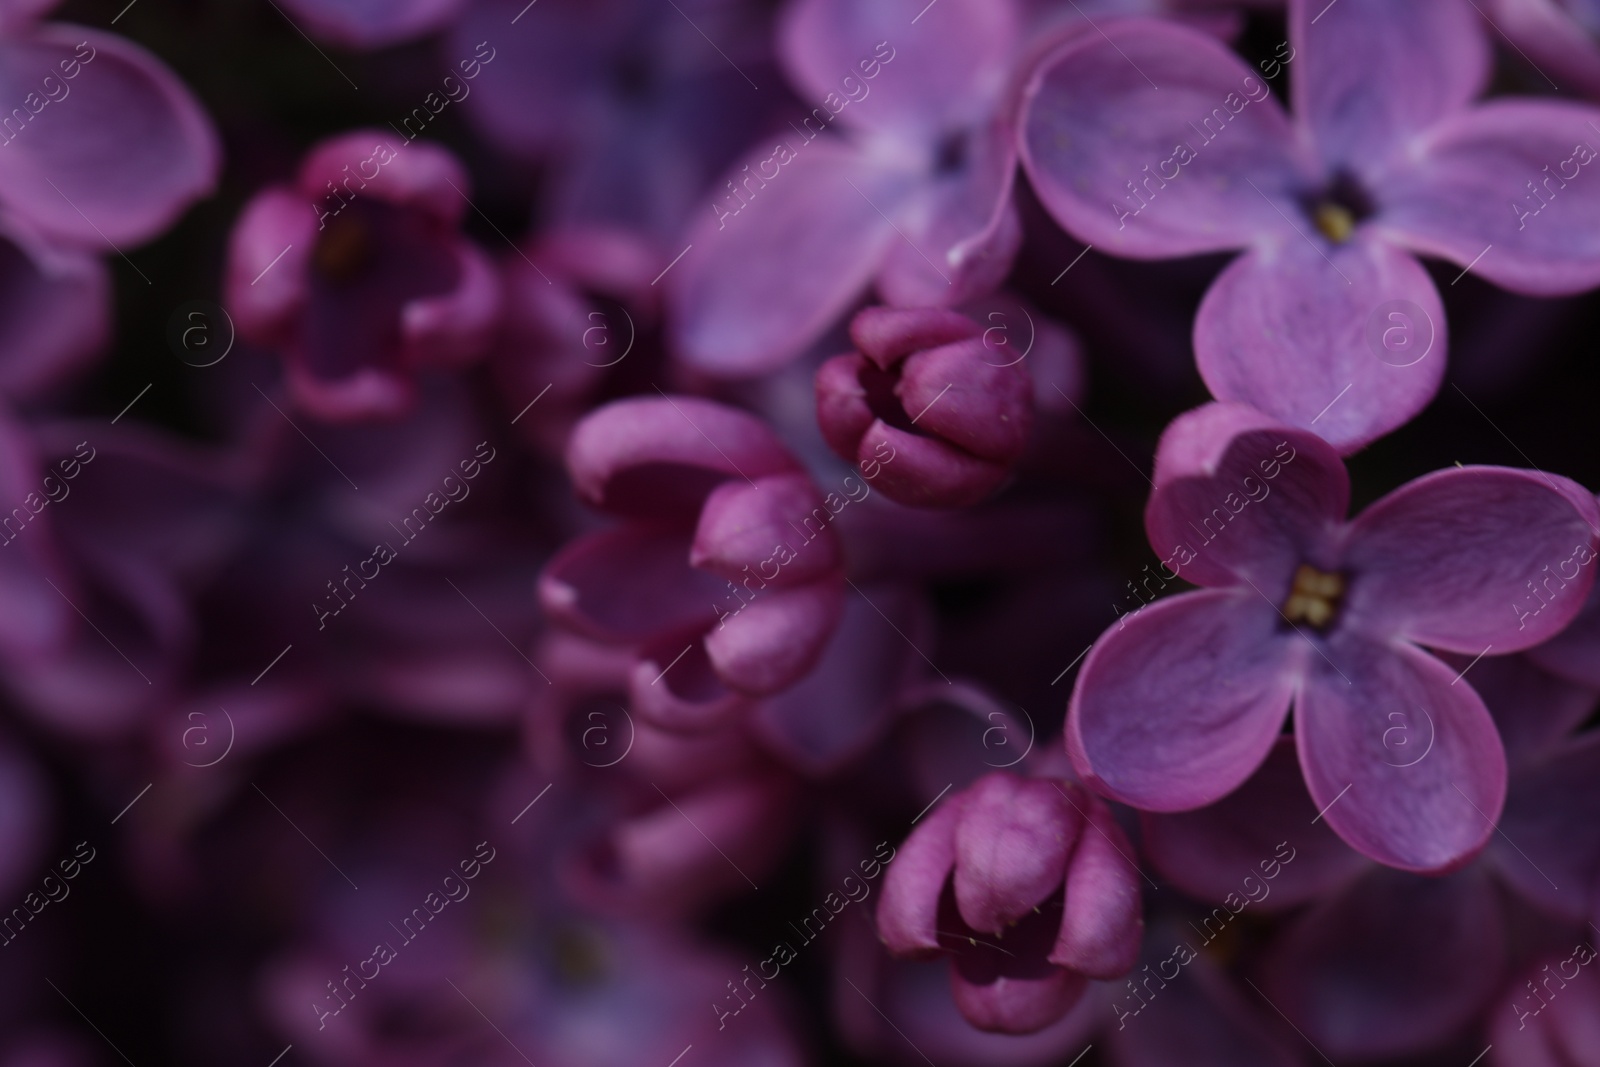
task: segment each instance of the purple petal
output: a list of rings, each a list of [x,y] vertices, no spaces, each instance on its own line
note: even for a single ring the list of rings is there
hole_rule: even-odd
[[[852,320],[849,329],[851,338],[862,356],[872,360],[880,369],[887,371],[895,364],[917,351],[937,347],[980,335],[983,327],[962,312],[934,307],[897,307],[875,306],[861,310]]]
[[[792,798],[787,779],[768,777],[717,781],[613,826],[600,846],[581,857],[570,872],[587,899],[618,912],[654,914],[681,912],[746,887],[744,871],[760,876],[788,843],[783,829],[790,821]]]
[[[1495,1050],[1486,1061],[1494,1067],[1587,1067],[1600,1047],[1600,981],[1592,965],[1594,954],[1593,937],[1586,932],[1536,958],[1517,972],[1493,1008],[1486,1034]]]
[[[1250,67],[1214,39],[1175,24],[1133,19],[1104,25],[1104,33],[1081,33],[1049,56],[1034,75],[1024,105],[1021,148],[1024,168],[1050,215],[1073,235],[1111,254],[1139,258],[1164,258],[1242,247],[1267,236],[1290,233],[1278,203],[1293,204],[1293,192],[1303,185],[1289,120]]]
[[[1493,715],[1515,777],[1518,765],[1536,763],[1551,752],[1589,716],[1600,697],[1593,684],[1577,684],[1543,668],[1530,654],[1503,656],[1490,655],[1473,664],[1471,655],[1445,654],[1440,659],[1462,671],[1470,670],[1470,681]]]
[[[1049,960],[1080,974],[1099,979],[1115,979],[1131,970],[1139,955],[1144,929],[1141,874],[1132,858],[1133,847],[1112,816],[1109,808],[1096,798],[1087,798],[1087,825],[1080,835],[1066,872],[1063,920]]]
[[[1409,148],[1416,135],[1467,105],[1487,85],[1491,58],[1478,13],[1461,3],[1392,4],[1379,0],[1356,0],[1328,5],[1325,0],[1291,0],[1289,24],[1295,59],[1289,64],[1294,109],[1328,166],[1371,174]]]
[[[1316,899],[1368,867],[1368,863],[1316,817],[1318,813],[1307,791],[1291,738],[1280,738],[1266,761],[1244,785],[1215,804],[1190,812],[1143,816],[1142,846],[1155,868],[1187,894],[1220,905],[1230,893],[1249,900],[1252,908],[1274,911],[1295,907]],[[1284,863],[1283,845],[1288,845],[1288,862]]]
[[[58,23],[0,44],[0,89],[30,117],[21,133],[3,132],[9,151],[0,154],[0,199],[46,233],[98,252],[111,253],[106,244],[140,243],[165,229],[195,200],[213,190],[221,160],[217,138],[203,110],[182,83],[152,54],[121,37]],[[46,99],[45,79],[62,88],[59,98]],[[76,77],[62,80],[70,68]]]
[[[737,584],[758,597],[769,585],[787,587],[809,583],[840,570],[843,556],[836,531],[825,522],[819,535],[803,524],[820,509],[830,524],[833,518],[824,505],[824,498],[805,473],[770,475],[751,483],[733,479],[716,488],[708,497],[701,513],[689,559],[691,564]]]
[[[299,195],[285,187],[272,187],[257,194],[239,215],[230,238],[225,284],[228,303],[242,337],[267,346],[284,343],[292,336],[292,326],[308,298],[308,274],[317,242],[316,211]]]
[[[983,1031],[1013,1034],[1031,1034],[1062,1019],[1084,994],[1087,982],[1082,976],[1062,968],[1049,968],[1037,975],[1016,976],[1003,974],[987,980],[976,980],[963,974],[959,966],[953,966],[950,971],[953,998],[958,1008],[969,1023]]]
[[[1069,706],[1066,746],[1078,773],[1103,794],[1144,810],[1179,811],[1211,804],[1242,784],[1266,757],[1286,716],[1294,682],[1290,641],[1279,632],[1279,613],[1253,591],[1206,590],[1163,599],[1126,618],[1101,636],[1082,666]]]
[[[736,616],[711,629],[704,638],[705,649],[719,677],[731,688],[752,696],[772,694],[795,682],[812,670],[823,653],[843,612],[844,586],[838,579],[763,591],[739,610]]]
[[[1426,879],[1378,868],[1298,919],[1270,950],[1265,975],[1267,994],[1333,1062],[1400,1057],[1429,1050],[1472,1021],[1503,980],[1506,957],[1501,910],[1493,881],[1477,868],[1442,879]]]
[[[890,498],[906,506],[947,508],[971,506],[987,498],[1010,474],[1008,465],[981,458],[936,438],[905,431],[876,419],[862,437],[855,457],[864,470],[882,460],[874,485]]]
[[[933,811],[921,817],[920,823],[899,847],[885,875],[876,915],[879,936],[892,954],[914,958],[933,958],[941,952],[938,915],[941,895],[955,863],[957,827],[966,803],[964,791],[936,805]]]
[[[455,287],[443,293],[417,297],[405,304],[401,311],[401,330],[405,351],[415,365],[458,366],[473,361],[487,350],[501,322],[502,292],[499,276],[490,260],[479,248],[466,241],[457,241],[453,250],[460,271]]]
[[[1398,635],[1419,643],[1471,655],[1512,652],[1535,645],[1560,631],[1580,610],[1596,576],[1593,563],[1600,540],[1600,512],[1590,494],[1565,478],[1509,468],[1476,467],[1444,469],[1404,485],[1366,509],[1350,526],[1343,563],[1352,576],[1346,606],[1347,624],[1373,636]]]
[[[799,468],[775,432],[754,415],[707,400],[683,396],[619,400],[593,411],[577,425],[567,446],[567,465],[577,492],[593,505],[618,513],[650,516],[697,513],[707,495],[719,482],[734,477],[754,478]]]
[[[987,358],[989,349],[981,340],[971,339],[914,353],[905,360],[895,395],[923,432],[940,436],[978,457],[1002,463],[1016,462],[1026,450],[1033,414],[1033,382],[1027,371],[1016,365],[997,365]]]
[[[1510,101],[1482,106],[1438,125],[1414,148],[1406,166],[1384,182],[1380,214],[1373,222],[1394,240],[1421,253],[1446,258],[1509,290],[1537,295],[1558,295],[1579,292],[1600,284],[1600,186],[1591,173],[1600,143],[1600,109],[1567,102]]]
[[[1360,231],[1345,245],[1334,247],[1308,231],[1259,245],[1227,267],[1208,290],[1195,319],[1193,336],[1198,368],[1216,398],[1250,404],[1286,423],[1311,429],[1346,454],[1409,421],[1435,396],[1444,375],[1447,326],[1440,298],[1430,278],[1412,256]],[[1390,306],[1403,301],[1398,320]]]
[[[77,622],[68,600],[73,589],[53,536],[53,516],[45,513],[50,501],[42,494],[41,463],[33,440],[4,412],[0,412],[0,490],[12,508],[0,516],[0,579],[7,593],[0,607],[0,650],[7,658],[28,661],[53,650],[62,649]]]
[[[597,639],[614,642],[643,640],[664,631],[692,631],[714,625],[718,619],[714,606],[725,597],[725,581],[688,566],[689,536],[641,526],[626,525],[584,536],[565,547],[546,566],[538,582],[539,603],[549,617]]]
[[[804,99],[832,109],[827,97],[845,101],[839,114],[840,123],[930,143],[950,129],[981,114],[987,101],[998,94],[1021,27],[1011,0],[941,0],[941,9],[924,17],[922,0],[893,0],[865,5],[848,0],[801,0],[788,8],[779,29],[778,45],[782,61]]]
[[[1242,404],[1211,404],[1179,416],[1164,432],[1155,458],[1154,489],[1146,506],[1145,524],[1150,543],[1162,560],[1162,569],[1204,586],[1237,586],[1243,577],[1262,596],[1281,599],[1297,564],[1328,555],[1329,530],[1344,517],[1349,498],[1349,479],[1337,454],[1315,434],[1281,425]],[[1147,579],[1145,593],[1152,596],[1164,586],[1151,590]]]
[[[887,302],[904,306],[953,305],[991,294],[1003,283],[1022,241],[1021,224],[1010,198],[1018,160],[1014,124],[1008,116],[950,136],[964,138],[966,159],[957,173],[939,177],[919,196],[908,202],[902,228],[907,238],[892,244],[889,257],[877,280],[878,291]]]
[[[702,735],[722,728],[749,710],[751,703],[749,698],[728,688],[713,668],[704,643],[674,631],[644,645],[629,672],[628,684],[629,704],[648,724],[673,734]]]
[[[1344,633],[1326,645],[1324,656],[1311,656],[1309,674],[1296,701],[1295,738],[1309,792],[1323,819],[1352,847],[1378,862],[1410,871],[1436,873],[1457,869],[1471,860],[1489,841],[1506,794],[1506,758],[1493,722],[1481,699],[1464,681],[1454,685],[1455,673],[1429,654],[1402,642],[1378,644]],[[1395,729],[1407,730],[1411,741],[1400,750]],[[1414,755],[1411,748],[1430,735],[1433,741]]]
[[[1526,656],[1544,669],[1561,677],[1592,688],[1600,689],[1600,594],[1592,587],[1588,599],[1569,625],[1553,638],[1529,650]]]
[[[698,371],[736,378],[763,373],[786,363],[813,342],[866,288],[893,242],[902,240],[891,224],[919,180],[910,170],[886,168],[833,136],[815,136],[809,141],[794,133],[753,154],[748,178],[737,170],[745,200],[717,185],[720,198],[686,237],[691,249],[667,276],[674,345],[679,356]],[[778,145],[793,155],[786,164],[776,163]],[[773,248],[785,249],[783,256],[771,255]]]
[[[964,792],[962,815],[955,832],[956,861],[953,887],[962,920],[973,929],[1003,937],[1008,927],[1032,912],[1063,885],[1068,857],[1076,843],[1084,821],[1054,780],[1026,780],[1005,772],[987,774]]]
[[[297,185],[304,198],[316,204],[319,219],[324,212],[338,213],[346,198],[359,194],[391,205],[417,207],[445,224],[457,223],[467,210],[472,183],[464,167],[450,150],[430,142],[407,142],[381,127],[351,130],[319,142],[300,164]],[[365,174],[368,163],[376,170],[376,177]]]
[[[814,671],[761,704],[751,724],[766,746],[792,766],[814,775],[828,774],[863,752],[886,731],[897,710],[894,698],[921,660],[900,634],[919,640],[929,626],[921,599],[906,586],[868,586],[861,596],[848,596],[841,618]]]

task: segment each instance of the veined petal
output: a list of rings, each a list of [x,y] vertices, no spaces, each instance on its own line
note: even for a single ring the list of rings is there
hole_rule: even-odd
[[[1107,24],[1103,33],[1075,34],[1040,64],[1024,96],[1021,141],[1022,164],[1049,213],[1070,233],[1108,253],[1136,258],[1167,258],[1241,247],[1290,229],[1282,213],[1292,209],[1309,165],[1298,160],[1289,120],[1268,89],[1244,62],[1211,37],[1172,23],[1131,19]]]
[[[1315,655],[1295,704],[1295,738],[1308,789],[1322,817],[1349,845],[1380,863],[1414,872],[1443,873],[1465,866],[1488,843],[1506,796],[1506,758],[1490,714],[1466,680],[1453,685],[1455,672],[1427,653],[1400,641],[1380,645],[1345,632],[1326,646],[1327,659]],[[1433,740],[1417,754],[1392,746],[1397,725]]]
[[[1286,715],[1294,683],[1293,635],[1281,634],[1277,610],[1248,589],[1182,593],[1147,606],[1105,632],[1083,663],[1069,707],[1066,742],[1075,769],[1099,792],[1144,810],[1181,811],[1213,803],[1242,784],[1266,757]]]

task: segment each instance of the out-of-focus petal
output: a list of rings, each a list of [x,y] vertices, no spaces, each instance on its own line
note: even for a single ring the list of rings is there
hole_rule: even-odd
[[[750,162],[751,179],[736,169],[731,176],[745,193],[742,199],[729,190],[717,202],[715,215],[707,215],[689,232],[685,257],[666,277],[676,353],[693,368],[719,376],[746,377],[770,371],[798,355],[865,290],[893,242],[902,240],[892,224],[920,180],[910,169],[878,165],[852,146],[828,134],[806,141],[797,133],[759,151]]]
[[[576,427],[567,447],[567,465],[577,492],[591,504],[617,513],[653,516],[697,513],[707,494],[719,483],[731,477],[755,478],[799,467],[777,435],[759,417],[707,400],[683,396],[618,400],[593,412]]]
[[[1244,785],[1213,805],[1189,812],[1146,815],[1141,819],[1143,848],[1160,874],[1187,893],[1208,902],[1221,904],[1230,893],[1249,900],[1252,908],[1273,911],[1296,907],[1322,896],[1369,866],[1367,860],[1348,846],[1319,819],[1305,785],[1291,737],[1278,740],[1271,755]],[[1284,864],[1281,846],[1288,844],[1290,861]]]
[[[715,607],[726,595],[724,580],[688,566],[689,537],[684,533],[665,533],[648,527],[628,525],[588,535],[568,545],[548,563],[537,584],[540,603],[547,615],[590,636],[607,641],[638,641],[666,630],[699,630],[717,623]]]
[[[711,629],[704,638],[706,651],[719,676],[731,687],[749,695],[766,695],[781,690],[806,674],[817,664],[841,615],[845,596],[843,583],[835,580],[763,591],[739,610],[736,616]]]
[[[222,160],[217,137],[203,109],[173,73],[155,56],[124,38],[77,26],[56,23],[0,44],[0,90],[27,118],[19,128],[0,131],[6,142],[0,157],[0,199],[47,234],[97,252],[113,253],[107,242],[118,245],[145,241],[167,228],[193,201],[211,192]]]
[[[1295,1022],[1309,1040],[1335,1062],[1402,1057],[1430,1050],[1470,1022],[1501,983],[1506,956],[1501,909],[1493,881],[1476,868],[1439,880],[1399,872],[1375,868],[1342,893],[1319,904],[1298,919],[1269,951],[1265,978],[1267,995]]]

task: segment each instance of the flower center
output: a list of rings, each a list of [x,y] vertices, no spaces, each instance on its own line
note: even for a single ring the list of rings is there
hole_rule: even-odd
[[[1317,229],[1328,239],[1337,244],[1347,242],[1354,230],[1356,222],[1354,214],[1342,205],[1332,202],[1326,201],[1317,205],[1313,214],[1313,219]]]
[[[969,139],[966,130],[955,130],[944,135],[936,147],[934,155],[934,174],[942,178],[963,172],[967,165],[969,150]]]
[[[1321,571],[1308,564],[1301,564],[1295,572],[1291,591],[1282,608],[1283,616],[1293,624],[1304,623],[1318,630],[1325,630],[1338,611],[1346,584],[1344,575]]]
[[[1351,238],[1357,226],[1375,213],[1375,207],[1370,197],[1357,181],[1345,172],[1337,173],[1326,187],[1305,200],[1305,208],[1315,228],[1333,244],[1344,244]]]
[[[332,219],[317,245],[313,256],[315,265],[320,274],[333,283],[348,283],[360,275],[367,266],[373,251],[368,225],[355,211]]]

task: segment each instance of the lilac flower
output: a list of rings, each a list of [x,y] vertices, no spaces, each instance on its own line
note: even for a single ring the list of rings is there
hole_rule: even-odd
[[[1290,0],[1290,73],[1296,115],[1291,121],[1253,70],[1210,38],[1172,23],[1130,20],[1068,42],[1041,64],[1029,86],[1022,141],[1023,164],[1050,213],[1069,231],[1104,252],[1147,260],[1245,248],[1215,281],[1200,306],[1192,337],[1200,373],[1217,399],[1246,402],[1293,426],[1311,426],[1342,451],[1349,452],[1406,422],[1431,400],[1443,376],[1446,326],[1438,292],[1414,255],[1440,256],[1510,290],[1536,295],[1577,293],[1600,283],[1600,184],[1588,171],[1600,145],[1600,110],[1563,101],[1504,100],[1470,107],[1489,76],[1489,53],[1477,13],[1463,0],[1407,5],[1344,0],[1319,14],[1311,0]]]
[[[1190,895],[1223,906],[1228,892],[1250,894],[1254,910],[1291,917],[1264,951],[1260,980],[1269,996],[1317,1046],[1336,1059],[1366,1060],[1420,1053],[1449,1040],[1479,1019],[1527,947],[1583,934],[1600,861],[1600,841],[1586,829],[1600,814],[1600,749],[1593,735],[1570,736],[1594,706],[1595,692],[1557,680],[1521,656],[1489,657],[1470,668],[1506,742],[1511,777],[1500,831],[1476,861],[1446,878],[1422,878],[1369,863],[1338,839],[1325,825],[1296,768],[1292,739],[1282,737],[1255,776],[1221,802],[1198,811],[1143,817],[1144,843],[1154,866]],[[1431,757],[1434,724],[1416,713],[1391,715],[1381,747],[1391,765],[1420,764]],[[1252,867],[1279,840],[1291,841],[1296,856],[1270,879]],[[1451,658],[1465,668],[1472,657]]]
[[[401,142],[383,131],[357,130],[323,142],[304,159],[296,184],[262,190],[245,208],[232,235],[226,284],[228,301],[242,338],[278,349],[285,357],[288,383],[297,403],[319,418],[338,421],[401,415],[417,402],[416,373],[426,368],[459,368],[487,352],[501,308],[500,282],[487,256],[456,232],[467,203],[468,178],[449,151],[427,143]]]
[[[630,686],[633,708],[661,725],[682,729],[706,729],[749,707],[751,698],[775,694],[812,671],[839,622],[844,603],[843,558],[833,517],[851,501],[839,493],[822,494],[776,435],[753,415],[697,398],[664,396],[617,401],[594,412],[577,427],[568,446],[567,462],[576,490],[588,503],[628,519],[623,525],[582,536],[551,560],[539,582],[539,599],[548,616],[591,637],[638,648]]]
[[[1505,754],[1488,712],[1472,686],[1422,646],[1474,656],[1529,648],[1559,631],[1576,614],[1593,582],[1599,511],[1592,495],[1564,478],[1497,467],[1450,468],[1410,482],[1348,521],[1349,479],[1331,445],[1241,406],[1213,404],[1178,418],[1161,439],[1145,526],[1164,566],[1144,583],[1150,596],[1177,576],[1205,587],[1157,601],[1120,620],[1099,639],[1080,670],[1069,708],[1067,747],[1078,772],[1107,795],[1144,810],[1181,811],[1215,802],[1240,785],[1265,759],[1293,704],[1297,750],[1310,792],[1330,827],[1359,852],[1391,866],[1420,871],[1450,871],[1469,861],[1488,841],[1505,796]],[[1384,757],[1388,713],[1416,714],[1419,708],[1437,725],[1438,739],[1429,758],[1405,768]]]
[[[940,805],[907,839],[886,876],[877,914],[880,935],[892,954],[927,959],[947,950],[956,956],[949,976],[960,1012],[979,1029],[1013,1033],[1034,1032],[1060,1019],[1084,993],[1086,977],[1113,978],[1129,971],[1137,957],[1143,927],[1138,874],[1129,857],[1132,849],[1104,803],[1068,780],[1022,778],[1003,772],[990,774]]]
[[[823,434],[838,455],[855,463],[889,498],[914,506],[955,507],[977,503],[999,487],[1025,449],[1033,414],[1031,377],[1018,363],[996,363],[977,323],[958,312],[935,309],[868,308],[854,318],[850,333],[860,351],[832,358],[819,369],[816,378],[818,421]]]
[[[811,111],[757,149],[712,190],[711,202],[686,235],[693,250],[670,276],[669,298],[678,353],[691,367],[722,376],[750,376],[778,367],[805,349],[870,285],[890,304],[954,306],[998,287],[1020,243],[1020,224],[1010,201],[1016,158],[1008,77],[1020,42],[1020,17],[1010,0],[945,0],[918,20],[917,0],[865,5],[844,0],[796,0],[786,9],[778,47],[786,71]]]
[[[18,224],[50,240],[107,256],[125,245],[146,241],[168,227],[192,202],[213,190],[221,160],[216,134],[198,102],[168,68],[144,49],[116,36],[68,24],[33,24],[28,17],[54,4],[12,5],[0,22],[0,57],[8,76],[0,108],[0,202]]]

